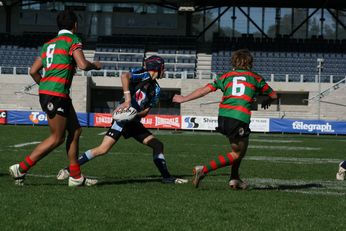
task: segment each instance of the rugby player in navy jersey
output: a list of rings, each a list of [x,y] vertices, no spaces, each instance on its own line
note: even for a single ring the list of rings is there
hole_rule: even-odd
[[[188,182],[187,180],[173,177],[168,170],[163,152],[164,147],[163,143],[159,140],[147,129],[143,125],[140,121],[142,117],[145,117],[153,106],[158,102],[160,93],[160,87],[156,80],[163,76],[164,72],[164,60],[158,56],[151,56],[145,59],[143,67],[139,68],[135,68],[128,72],[122,74],[121,79],[124,95],[124,102],[117,107],[116,111],[125,109],[131,106],[135,108],[138,112],[136,118],[128,122],[117,122],[113,120],[111,126],[107,132],[102,142],[98,147],[88,150],[78,158],[78,162],[81,166],[96,157],[102,156],[108,152],[119,139],[122,135],[126,139],[132,137],[139,142],[152,148],[153,152],[153,160],[162,177],[162,183],[182,184]],[[69,174],[69,168],[65,168],[60,170],[57,176],[57,180],[63,180],[68,178]]]

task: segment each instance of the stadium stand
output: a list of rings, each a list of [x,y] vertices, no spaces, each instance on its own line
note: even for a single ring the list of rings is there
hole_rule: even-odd
[[[131,68],[140,66],[144,57],[155,54],[164,57],[166,61],[166,78],[211,78],[218,74],[231,69],[230,60],[232,49],[247,48],[252,51],[254,58],[254,70],[263,75],[267,81],[282,82],[318,82],[317,73],[317,58],[325,58],[324,67],[320,82],[335,83],[346,77],[341,73],[346,73],[346,55],[343,44],[346,44],[346,40],[328,40],[315,37],[308,39],[289,39],[285,37],[279,37],[275,39],[257,38],[247,35],[237,38],[221,37],[215,36],[209,53],[199,52],[200,48],[192,37],[168,36],[134,36],[119,35],[115,36],[101,36],[93,49],[94,53],[89,58],[103,62],[104,66],[103,70],[90,72],[92,76],[119,76],[122,71],[126,71]],[[0,74],[27,74],[30,66],[39,52],[41,44],[55,36],[50,33],[40,33],[40,37],[33,33],[25,33],[21,36],[4,34],[0,34],[0,57],[5,55],[6,59],[0,59]]]
[[[116,36],[103,36],[99,37],[97,46],[95,50],[95,55],[94,59],[103,62],[106,75],[103,71],[93,72],[92,75],[95,76],[101,75],[112,76],[115,72],[111,70],[122,71],[126,71],[131,68],[141,66],[143,58],[152,55],[159,55],[166,59],[165,65],[167,78],[195,78],[195,74],[197,58],[197,51],[195,41],[195,39],[190,37],[170,36],[139,36],[118,35]]]
[[[323,73],[321,76],[321,82],[330,82],[334,83],[339,81],[345,77],[340,74],[346,72],[346,55],[342,48],[337,45],[341,41],[336,42],[329,40],[325,40],[318,38],[307,39],[299,41],[295,39],[282,38],[274,39],[261,39],[245,36],[238,38],[214,38],[212,57],[212,71],[218,73],[230,70],[231,66],[230,62],[231,50],[243,48],[248,48],[253,52],[254,60],[254,71],[261,73],[268,81],[272,80],[282,82],[317,82],[317,71],[316,67],[318,58],[325,58]],[[272,79],[273,73],[275,77]]]

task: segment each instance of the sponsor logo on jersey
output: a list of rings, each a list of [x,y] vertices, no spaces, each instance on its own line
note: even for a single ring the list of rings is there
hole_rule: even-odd
[[[238,132],[239,136],[243,136],[245,132],[244,129],[245,128],[240,127],[242,128],[239,128]]]
[[[138,90],[135,94],[136,101],[138,104],[140,106],[142,102],[146,97],[146,96],[145,92],[144,92],[140,90]]]
[[[50,111],[53,111],[54,109],[54,104],[51,102],[50,101],[47,105],[47,109]]]
[[[334,130],[330,124],[328,122],[324,124],[311,124],[298,121],[296,121],[292,123],[292,128],[295,130],[306,130],[310,132],[314,131],[329,132],[334,132]]]

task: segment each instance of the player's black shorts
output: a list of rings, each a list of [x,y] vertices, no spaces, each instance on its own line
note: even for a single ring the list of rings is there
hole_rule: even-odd
[[[144,139],[153,134],[147,129],[146,129],[140,121],[135,120],[124,123],[119,123],[113,120],[112,125],[107,132],[106,135],[111,137],[116,140],[117,140],[122,136],[126,139],[130,138],[131,137],[135,138],[136,140],[142,142]]]
[[[250,127],[249,129],[249,124],[243,122],[239,120],[227,117],[219,116],[218,119],[218,126],[216,129],[217,131],[230,138],[244,138],[249,136],[251,132]]]
[[[67,118],[69,116],[71,107],[72,107],[72,102],[70,98],[66,98],[48,95],[44,94],[40,94],[39,96],[40,104],[42,109],[47,115],[50,119],[54,118],[56,114]]]

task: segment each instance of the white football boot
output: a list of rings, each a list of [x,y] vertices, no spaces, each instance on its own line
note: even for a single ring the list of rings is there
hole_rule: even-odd
[[[70,187],[87,186],[92,186],[97,184],[98,180],[94,179],[90,179],[83,176],[83,175],[78,179],[76,179],[72,177],[69,177],[68,186]]]
[[[65,180],[69,178],[69,174],[70,175],[68,170],[64,168],[65,169],[61,169],[58,173],[56,177],[57,179],[58,180]]]
[[[172,177],[167,177],[169,178],[164,178],[162,179],[162,183],[167,184],[184,184],[188,183],[188,180],[187,179]]]
[[[21,173],[19,170],[19,164],[15,164],[9,167],[9,172],[11,176],[12,176],[15,181],[15,185],[22,186],[24,185],[24,181],[26,173]]]
[[[343,162],[340,162],[339,164],[339,168],[337,173],[336,174],[336,179],[341,181],[344,180],[345,174],[346,169],[345,169],[341,166]]]
[[[201,166],[195,166],[193,169],[193,175],[192,184],[196,187],[194,188],[198,188],[200,182],[205,176],[204,172],[203,171],[204,166],[200,165]]]
[[[233,189],[240,189],[244,190],[248,189],[249,185],[245,182],[240,179],[231,179],[229,182],[229,186]]]
[[[180,178],[176,178],[175,180],[175,184],[184,184],[188,183],[188,180],[186,179]]]

